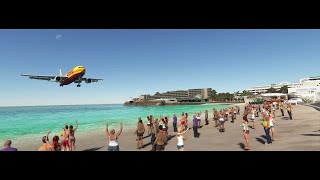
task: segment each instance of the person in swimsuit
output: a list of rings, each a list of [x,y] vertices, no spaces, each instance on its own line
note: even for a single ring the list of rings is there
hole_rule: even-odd
[[[188,113],[185,113],[185,129],[188,129]]]
[[[208,110],[205,110],[205,120],[206,124],[204,125],[209,125],[208,116]]]
[[[219,119],[218,115],[218,111],[215,110],[214,113],[214,117],[215,127],[218,127],[218,119]]]
[[[220,132],[223,132],[224,131],[224,127],[225,119],[223,118],[223,114],[220,114],[219,118]]]
[[[143,145],[143,134],[144,136],[145,129],[144,125],[141,119],[140,117],[137,125],[137,128],[134,134],[134,135],[137,134],[137,140],[136,138],[137,144],[137,149],[142,149]]]
[[[186,125],[185,127],[185,115],[183,112],[182,115],[180,122],[181,124],[181,128],[184,129],[185,129]]]
[[[246,144],[247,145],[243,148],[246,150],[249,150],[250,149],[249,140],[249,130],[248,123],[248,119],[245,119],[244,117],[243,123],[239,126],[242,126],[243,133]]]
[[[165,140],[166,138],[166,134],[167,133],[163,132],[163,128],[161,124],[159,127],[159,132],[157,133],[155,143],[152,145],[155,146],[156,151],[164,151]]]
[[[151,120],[149,116],[147,116],[147,122],[148,120],[147,125],[147,129],[148,137],[151,133]]]
[[[44,144],[37,150],[40,151],[51,151],[53,150],[53,146],[49,143],[49,135],[51,132],[52,131],[48,131],[47,136],[43,136],[42,141]]]
[[[187,132],[189,129],[188,129],[183,132],[183,131],[179,126],[178,131],[176,135],[178,140],[177,147],[179,151],[184,151],[184,142],[185,138],[184,138],[183,134]]]
[[[62,136],[62,139],[63,151],[68,151],[70,150],[69,139],[69,135],[68,126],[66,122],[64,129],[63,127],[63,130],[60,136]]]
[[[118,138],[122,132],[123,126],[122,127],[122,123],[120,120],[120,129],[118,133],[115,132],[115,129],[112,129],[109,134],[108,127],[108,122],[106,122],[106,135],[109,140],[108,149],[108,151],[118,151],[120,150],[118,142]]]
[[[74,134],[78,127],[78,123],[79,122],[75,121],[76,123],[76,127],[74,130],[73,127],[74,126],[70,125],[69,130],[69,135],[70,147],[70,151],[75,151],[75,142],[76,140]]]
[[[275,120],[275,116],[271,116],[271,114],[269,114],[270,120],[270,128],[271,140],[274,141],[275,141],[274,138],[275,131],[274,128],[275,121],[273,120]]]
[[[45,140],[45,144],[43,144],[43,146],[39,148],[39,151],[61,151],[61,144],[59,142],[59,136],[54,136],[53,139],[52,145],[49,141],[49,134],[51,133],[50,129],[47,134],[47,136],[43,137],[43,140]]]

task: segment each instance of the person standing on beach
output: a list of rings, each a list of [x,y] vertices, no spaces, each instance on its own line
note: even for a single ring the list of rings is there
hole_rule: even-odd
[[[251,118],[250,118],[253,123],[252,128],[253,129],[255,129],[255,123],[256,125],[255,118],[255,110],[252,106],[251,113]]]
[[[194,138],[199,138],[198,127],[199,123],[198,125],[199,122],[197,121],[199,120],[196,116],[195,114],[193,117],[193,124]]]
[[[239,126],[242,126],[243,133],[246,144],[245,148],[243,149],[248,150],[250,149],[249,140],[249,130],[248,123],[248,119],[244,119],[242,124]]]
[[[272,144],[272,142],[270,134],[270,118],[269,114],[270,114],[269,112],[267,116],[267,112],[266,115],[265,113],[263,117],[263,121],[262,123],[265,133],[267,141],[265,144],[266,145]]]
[[[185,129],[188,129],[188,113],[185,113]]]
[[[292,120],[292,107],[291,103],[288,103],[287,106],[287,110],[290,120]]]
[[[208,116],[208,110],[205,110],[205,120],[206,124],[204,125],[209,125]]]
[[[214,117],[215,127],[218,127],[218,120],[219,118],[218,111],[215,110],[214,113]]]
[[[281,103],[280,101],[279,106],[282,116],[284,116],[284,111],[283,108],[284,110],[284,105],[282,101]]]
[[[163,132],[163,128],[161,124],[159,127],[159,132],[157,133],[155,143],[153,145],[153,149],[155,146],[155,150],[158,151],[164,151],[165,147],[164,149],[165,144],[166,134],[167,133]]]
[[[7,140],[4,142],[4,146],[3,149],[0,150],[1,151],[17,151],[17,148],[15,148],[11,147],[12,141],[11,140]]]
[[[179,151],[184,151],[184,142],[185,138],[184,138],[183,134],[187,132],[189,129],[188,129],[183,132],[182,127],[181,129],[179,126],[178,131],[176,135],[178,140],[177,147]]]
[[[137,125],[137,128],[134,134],[134,135],[137,134],[137,149],[142,149],[143,145],[143,137],[145,130],[144,124],[143,123],[140,117]]]
[[[173,122],[174,132],[177,132],[177,117],[175,113],[173,116]]]
[[[66,122],[64,129],[63,127],[63,130],[60,136],[62,136],[62,141],[63,141],[62,143],[63,147],[63,151],[68,151],[70,150],[69,139],[69,135],[68,126]]]
[[[220,127],[219,131],[222,132],[226,131],[225,130],[224,126],[225,120],[223,117],[224,117],[223,114],[224,113],[220,114],[219,119],[219,123]]]
[[[122,132],[123,126],[122,127],[122,123],[120,120],[120,129],[118,133],[115,132],[115,129],[112,129],[109,134],[108,127],[108,122],[106,122],[106,136],[109,140],[108,149],[108,151],[120,151],[118,140],[118,138]]]
[[[181,128],[185,130],[186,127],[185,124],[186,123],[185,118],[186,118],[184,112],[183,112],[181,117],[180,124],[181,124]]]
[[[198,120],[198,124],[199,122],[198,127],[198,128],[202,128],[201,123],[201,110],[198,114],[197,112],[197,117],[196,117]]]
[[[78,127],[78,123],[79,122],[75,121],[76,123],[76,127],[77,128],[73,129],[73,125],[70,125],[69,130],[69,135],[70,147],[70,151],[75,151],[75,140],[76,142],[75,136],[74,134]]]
[[[275,132],[274,128],[275,120],[275,116],[271,116],[269,113],[270,121],[270,126],[271,140],[274,141],[274,136]]]
[[[147,125],[147,132],[149,136],[151,133],[151,120],[149,116],[147,116],[147,122],[148,120]]]

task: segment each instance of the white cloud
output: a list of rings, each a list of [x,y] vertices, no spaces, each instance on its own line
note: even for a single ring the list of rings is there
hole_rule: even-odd
[[[62,39],[63,36],[61,34],[57,34],[59,35],[56,35],[56,38],[57,40]]]

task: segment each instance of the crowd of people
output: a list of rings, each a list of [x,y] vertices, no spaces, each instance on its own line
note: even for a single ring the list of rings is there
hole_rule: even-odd
[[[164,151],[168,140],[174,137],[177,137],[177,150],[182,151],[185,149],[184,144],[185,139],[184,134],[192,128],[189,126],[188,113],[182,112],[180,119],[179,121],[175,113],[172,118],[173,132],[176,134],[169,135],[168,131],[169,127],[169,115],[165,116],[161,115],[158,119],[153,115],[147,116],[147,125],[145,126],[142,119],[140,117],[138,120],[137,126],[133,134],[136,135],[137,149],[145,148],[143,142],[145,131],[147,131],[147,136],[150,136],[151,151]],[[270,145],[275,139],[275,111],[280,110],[283,117],[285,107],[291,121],[292,119],[292,108],[291,104],[284,101],[278,101],[276,102],[268,101],[262,104],[252,104],[250,103],[245,105],[242,118],[243,120],[240,126],[242,129],[244,139],[246,144],[244,149],[248,150],[250,149],[249,138],[249,127],[254,130],[257,125],[255,118],[259,116],[259,112],[262,117],[262,124],[265,134],[267,140],[266,145]],[[74,129],[72,125],[68,126],[66,122],[64,126],[61,135],[60,134],[61,140],[59,143],[59,136],[55,135],[52,139],[51,143],[49,139],[50,129],[47,133],[47,135],[42,137],[43,145],[37,150],[42,151],[76,151],[75,141],[76,143],[75,133],[78,127],[78,123],[76,120],[76,126]],[[221,133],[225,132],[225,123],[231,118],[231,123],[235,123],[236,117],[240,115],[240,106],[233,106],[235,107],[226,108],[218,110],[213,108],[213,117],[214,127],[217,127]],[[120,149],[118,141],[118,137],[121,135],[123,127],[120,121],[120,130],[116,132],[114,128],[109,131],[107,121],[106,126],[106,137],[109,141],[107,149],[109,151],[119,151]],[[198,139],[200,136],[198,129],[203,127],[201,124],[201,119],[202,111],[198,112],[194,112],[192,121],[193,137]],[[17,149],[11,147],[11,140],[5,140],[4,147],[1,151],[17,151]],[[209,125],[209,114],[208,110],[205,110],[204,115],[205,121],[205,125]],[[250,122],[253,125],[249,126]]]

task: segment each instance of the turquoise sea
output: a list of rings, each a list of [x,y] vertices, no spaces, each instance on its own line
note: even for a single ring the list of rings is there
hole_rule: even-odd
[[[108,122],[110,127],[119,128],[120,119],[123,122],[124,130],[135,126],[139,116],[146,124],[147,120],[146,116],[153,115],[157,117],[161,114],[165,116],[169,114],[171,123],[173,114],[177,114],[179,120],[182,112],[187,112],[191,118],[195,111],[199,112],[200,111],[204,112],[207,109],[211,114],[213,108],[219,109],[224,108],[229,106],[229,104],[214,104],[192,105],[143,107],[128,107],[121,104],[113,104],[109,105],[84,105],[50,106],[6,107],[0,107],[0,140],[10,139],[13,140],[22,140],[25,138],[40,137],[45,136],[48,130],[52,130],[53,134],[59,134],[67,121],[69,126],[70,125],[76,126],[75,120],[77,120],[79,124],[78,132],[80,131],[85,132],[94,129],[105,129],[106,120]]]

